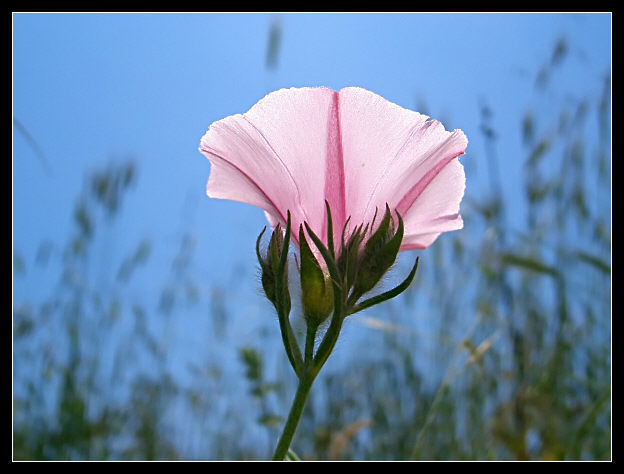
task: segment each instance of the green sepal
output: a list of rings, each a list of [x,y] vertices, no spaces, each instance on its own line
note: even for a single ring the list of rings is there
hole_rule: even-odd
[[[333,260],[335,260],[335,254],[333,236],[333,223],[330,206],[327,200],[325,200],[326,209],[327,215],[327,235],[328,249],[329,253]]]
[[[365,300],[356,305],[348,314],[353,314],[388,300],[397,296],[407,289],[413,280],[417,270],[419,261],[419,257],[417,257],[414,266],[409,274],[403,282],[394,288],[385,292]]]
[[[273,303],[278,316],[283,343],[289,360],[295,372],[299,377],[303,363],[302,356],[289,320],[289,316],[291,309],[291,302],[288,284],[288,268],[287,264],[290,239],[291,219],[289,211],[287,217],[286,229],[283,233],[279,224],[275,228],[271,237],[265,258],[260,251],[260,241],[266,229],[263,229],[256,242],[256,252],[262,271],[261,281],[266,296]]]
[[[334,300],[338,296],[336,290],[337,289],[342,290],[341,278],[335,261],[332,257],[330,252],[319,237],[314,233],[308,224],[304,221],[304,225],[310,237],[321,254],[327,266],[334,289]]]
[[[269,246],[269,257],[272,270],[275,277],[276,283],[275,287],[276,291],[275,297],[280,299],[279,303],[284,313],[288,315],[291,309],[291,301],[288,284],[288,266],[286,265],[288,254],[290,239],[290,214],[288,214],[288,219],[285,232],[282,232],[280,224],[278,224],[273,232]]]
[[[358,226],[345,243],[344,238],[344,234],[346,231],[346,223],[343,232],[343,240],[340,253],[337,264],[340,271],[344,278],[346,287],[351,288],[358,272],[359,264],[359,256],[361,249],[361,245],[365,237],[368,227],[363,228],[363,225]]]
[[[307,242],[303,228],[301,224],[299,231],[300,257],[300,278],[302,294],[302,300],[304,317],[308,325],[318,327],[330,314],[333,308],[333,291],[332,286],[326,277],[320,265],[314,255]]]
[[[288,255],[289,240],[290,236],[288,230],[284,233],[279,223],[275,228],[271,236],[265,257],[262,256],[260,249],[260,241],[266,230],[266,226],[262,231],[258,237],[256,244],[256,253],[261,269],[261,281],[264,292],[266,296],[273,304],[278,311],[283,310],[286,314],[290,314],[291,304],[288,286],[288,269],[286,263]],[[289,228],[289,222],[286,227]]]
[[[378,228],[366,242],[359,258],[358,272],[354,282],[353,299],[356,300],[369,291],[373,289],[396,260],[403,237],[404,231],[403,220],[397,212],[398,224],[395,232],[393,222],[389,207],[386,204],[386,211],[382,220]]]
[[[256,242],[256,255],[261,268],[261,282],[266,297],[275,305],[275,275],[273,274],[273,270],[268,258],[265,259],[262,255],[260,249],[260,242],[266,230],[265,226],[259,235]]]

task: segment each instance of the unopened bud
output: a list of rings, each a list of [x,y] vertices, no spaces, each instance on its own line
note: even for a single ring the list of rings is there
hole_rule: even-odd
[[[280,307],[284,310],[285,314],[289,314],[291,307],[291,303],[288,285],[288,265],[279,266],[280,264],[283,252],[288,252],[288,248],[284,248],[284,234],[278,223],[272,234],[265,257],[261,254],[259,246],[264,231],[259,235],[256,245],[256,251],[261,270],[261,283],[266,296],[279,311]],[[281,299],[278,294],[281,289]]]
[[[389,207],[386,205],[386,212],[379,226],[369,239],[365,241],[364,246],[358,258],[357,273],[354,283],[354,292],[358,297],[366,293],[374,288],[384,275],[395,262],[403,237],[403,222],[400,215],[397,214],[398,220],[396,231]]]
[[[306,321],[309,325],[316,326],[320,325],[331,313],[333,309],[333,288],[329,276],[324,272],[310,248],[305,237],[302,225],[299,232],[300,256],[301,260],[300,267],[300,277],[302,293],[302,301],[304,317]]]

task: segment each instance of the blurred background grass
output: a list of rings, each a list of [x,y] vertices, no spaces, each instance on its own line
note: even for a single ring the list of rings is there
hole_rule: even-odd
[[[302,459],[371,460],[609,460],[611,456],[611,88],[609,69],[592,91],[558,99],[559,71],[575,52],[569,38],[562,35],[530,74],[534,91],[523,115],[509,118],[483,98],[474,113],[483,151],[469,148],[465,163],[468,189],[462,207],[465,229],[442,236],[422,255],[416,280],[405,295],[348,320],[335,353],[314,386],[292,447]],[[42,236],[33,259],[20,253],[20,241],[13,241],[13,286],[28,285],[41,272],[53,273],[55,283],[43,299],[20,296],[13,299],[13,456],[15,460],[106,459],[269,459],[285,417],[296,385],[282,351],[276,321],[260,295],[257,275],[250,274],[251,262],[235,262],[221,284],[207,287],[197,264],[199,243],[191,228],[178,231],[167,273],[159,276],[157,287],[143,293],[137,284],[150,268],[156,235],[114,246],[109,242],[126,237],[114,231],[119,216],[132,200],[143,170],[135,158],[118,158],[86,170],[82,189],[73,201],[70,229],[66,242],[51,242]],[[273,18],[265,35],[265,68],[279,69],[283,37],[281,20]],[[513,121],[521,139],[521,149],[500,149],[499,120]],[[185,329],[190,315],[201,318],[201,348],[185,354]],[[43,168],[51,167],[34,135],[15,117],[14,132],[28,142]],[[243,281],[255,284],[255,309],[236,306],[234,288]],[[402,256],[386,282],[403,277],[412,262],[411,252]],[[502,169],[510,158],[522,164],[512,184]],[[253,317],[254,324],[242,338],[236,328]],[[421,101],[415,108],[442,120]],[[482,177],[478,192],[471,190],[474,175]],[[103,259],[110,271],[93,275]]]

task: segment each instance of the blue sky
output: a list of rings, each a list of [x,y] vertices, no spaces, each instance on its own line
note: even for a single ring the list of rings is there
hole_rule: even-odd
[[[111,161],[133,156],[139,177],[114,224],[99,236],[90,273],[94,283],[115,292],[114,278],[121,259],[134,250],[139,239],[150,238],[152,249],[147,272],[132,290],[146,299],[162,288],[184,232],[190,232],[196,241],[193,269],[207,295],[213,285],[230,289],[250,320],[259,312],[254,243],[265,222],[262,211],[247,205],[206,198],[204,191],[210,164],[197,150],[200,139],[212,122],[247,110],[269,92],[283,87],[322,86],[338,89],[348,86],[362,86],[404,107],[422,111],[443,122],[447,129],[462,128],[470,140],[466,155],[467,195],[478,196],[487,191],[484,143],[480,131],[480,105],[487,104],[494,114],[501,171],[510,200],[522,184],[515,179],[521,168],[519,120],[534,97],[534,78],[540,66],[549,61],[554,44],[564,36],[570,44],[570,60],[558,71],[561,88],[541,99],[539,119],[548,124],[548,102],[599,95],[611,64],[611,16],[607,14],[362,14],[272,14],[40,14],[18,13],[13,15],[13,115],[38,144],[50,169],[44,165],[20,130],[13,130],[13,247],[25,264],[26,273],[14,276],[14,303],[49,298],[58,284],[58,265],[40,269],[34,264],[40,243],[50,241],[58,254],[71,233],[73,202],[83,188],[84,176]],[[281,25],[275,67],[267,67],[268,37],[274,21]],[[193,324],[184,338],[198,339],[205,328]],[[244,328],[243,339],[253,340],[254,325]]]
[[[336,89],[352,85],[363,86],[407,108],[423,108],[450,128],[463,128],[470,141],[465,160],[484,154],[478,130],[480,103],[489,104],[501,133],[500,149],[519,147],[517,120],[531,95],[536,66],[548,60],[553,43],[566,34],[577,57],[566,81],[571,93],[594,82],[596,92],[610,63],[611,17],[607,14],[216,14],[15,14],[13,18],[13,114],[39,144],[52,171],[48,174],[21,133],[13,132],[13,243],[28,263],[43,237],[59,243],[67,237],[73,201],[81,188],[84,174],[113,157],[134,156],[138,163],[139,182],[122,215],[123,240],[130,243],[132,235],[159,236],[153,250],[168,253],[167,244],[189,220],[200,237],[202,252],[214,252],[218,267],[227,266],[233,254],[251,255],[253,239],[265,222],[260,212],[248,206],[209,199],[203,195],[210,164],[197,151],[199,139],[212,121],[246,110],[267,93],[282,87],[322,85]],[[273,20],[282,25],[275,69],[266,67],[268,35]],[[481,176],[468,176],[468,192],[478,192]],[[512,172],[516,162],[502,167]]]

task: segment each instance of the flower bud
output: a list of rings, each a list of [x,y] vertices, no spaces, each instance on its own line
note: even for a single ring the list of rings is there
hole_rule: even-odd
[[[304,318],[309,326],[317,326],[327,319],[333,309],[333,288],[329,276],[324,272],[310,248],[305,237],[303,226],[300,226],[299,236],[301,265],[300,266],[300,277],[302,293],[302,301]]]
[[[259,247],[260,241],[265,230],[259,235],[256,245],[256,251],[261,270],[261,283],[266,296],[273,304],[279,312],[280,307],[284,310],[285,314],[289,314],[291,307],[291,301],[288,286],[288,264],[283,265],[281,261],[283,252],[288,252],[288,247],[285,243],[284,234],[278,223],[272,234],[267,250],[266,255],[262,256]]]
[[[353,289],[354,294],[358,297],[373,289],[383,276],[395,262],[403,237],[403,222],[400,215],[397,213],[398,221],[398,225],[395,232],[394,222],[388,206],[386,206],[386,212],[378,228],[364,244],[364,247],[358,257],[357,274],[355,278]]]

